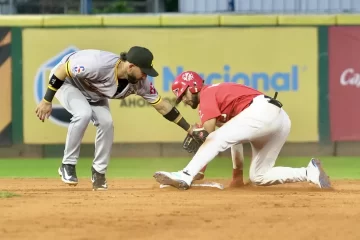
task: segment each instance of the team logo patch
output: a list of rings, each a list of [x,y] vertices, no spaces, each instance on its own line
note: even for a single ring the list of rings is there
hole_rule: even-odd
[[[182,75],[182,79],[185,81],[190,81],[194,79],[194,77],[192,73],[186,72]]]
[[[83,66],[76,66],[72,69],[74,70],[72,71],[75,75],[85,71],[85,67]]]

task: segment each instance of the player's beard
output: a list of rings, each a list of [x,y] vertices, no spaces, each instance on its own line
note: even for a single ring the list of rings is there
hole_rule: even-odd
[[[138,79],[134,76],[130,74],[128,74],[128,78],[126,79],[130,82],[128,83],[135,84],[140,80]]]
[[[197,92],[196,94],[192,94],[192,103],[191,107],[192,109],[196,109],[198,107],[199,101],[199,97]]]

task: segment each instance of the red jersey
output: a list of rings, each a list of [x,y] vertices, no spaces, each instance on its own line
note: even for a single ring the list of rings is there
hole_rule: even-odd
[[[235,116],[245,109],[249,105],[253,98],[259,95],[263,95],[264,94],[254,89],[241,84],[233,83],[221,83],[217,84],[209,85],[203,87],[200,93],[199,113],[202,124],[208,120],[213,118],[217,118],[217,125],[220,125],[228,121]]]

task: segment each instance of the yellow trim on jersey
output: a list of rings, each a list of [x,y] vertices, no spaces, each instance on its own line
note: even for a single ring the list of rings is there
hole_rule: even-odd
[[[160,103],[162,99],[161,96],[158,96],[158,99],[152,103],[149,103],[153,106],[156,105]]]
[[[116,62],[115,67],[115,79],[118,86],[118,76],[117,78],[118,74],[118,65],[120,64],[121,60],[120,59]]]
[[[44,101],[48,103],[49,103],[51,102],[47,101],[44,97],[43,100]]]
[[[57,89],[53,87],[52,87],[49,83],[48,88],[54,91],[55,91],[59,90]]]
[[[72,77],[69,70],[69,61],[66,62],[66,68],[65,66],[66,73],[68,77]]]

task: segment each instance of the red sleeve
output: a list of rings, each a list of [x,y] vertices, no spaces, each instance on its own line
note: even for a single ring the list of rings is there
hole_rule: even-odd
[[[215,118],[221,115],[216,97],[216,92],[214,91],[210,91],[207,89],[209,91],[204,91],[201,95],[200,103],[199,112],[200,119],[203,125],[207,120],[214,118]]]

